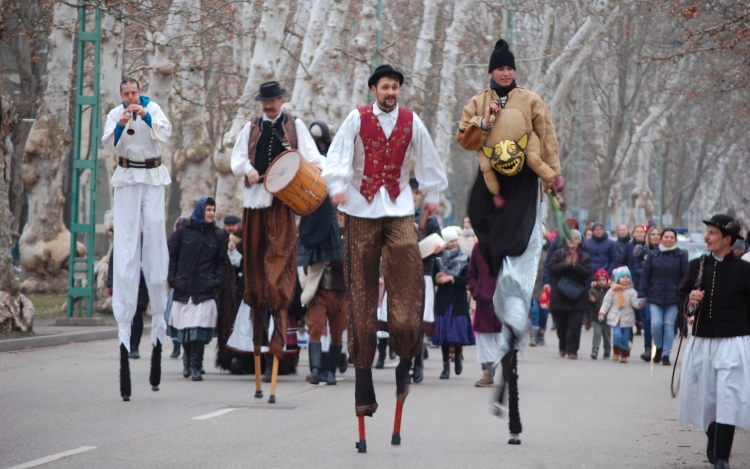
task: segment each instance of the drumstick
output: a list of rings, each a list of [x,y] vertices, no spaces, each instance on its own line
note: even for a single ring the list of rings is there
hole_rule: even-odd
[[[423,231],[427,223],[429,217],[427,213],[428,212],[424,212],[420,220],[418,227],[419,232]]]

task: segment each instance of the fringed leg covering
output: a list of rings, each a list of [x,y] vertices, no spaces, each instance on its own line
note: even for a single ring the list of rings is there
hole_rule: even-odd
[[[378,407],[376,400],[373,382],[372,381],[372,371],[368,368],[355,368],[355,408],[357,416],[363,415],[372,416],[376,411]]]
[[[151,366],[149,378],[149,381],[152,387],[152,391],[158,391],[161,377],[161,358],[162,346],[161,342],[157,339],[157,345],[153,347],[152,351],[151,362]]]
[[[411,364],[411,360],[401,358],[396,369],[397,399],[396,410],[394,422],[394,432],[393,430],[391,445],[400,445],[401,441],[400,431],[403,405],[408,394],[409,390],[408,382],[409,380],[409,371]]]
[[[515,340],[513,340],[511,350],[506,356],[503,361],[503,373],[508,386],[509,429],[511,434],[508,443],[516,445],[521,443],[519,436],[522,430],[519,407],[518,379],[517,366],[517,351],[515,347]]]
[[[123,401],[129,401],[131,393],[131,382],[129,365],[128,356],[128,352],[126,348],[123,344],[120,344],[120,390]]]

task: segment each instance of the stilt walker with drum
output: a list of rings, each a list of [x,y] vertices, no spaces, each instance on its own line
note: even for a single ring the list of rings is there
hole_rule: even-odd
[[[262,104],[263,114],[245,125],[235,145],[231,159],[233,174],[245,177],[243,226],[242,233],[245,252],[243,259],[245,285],[244,300],[252,309],[253,335],[256,377],[256,398],[262,398],[260,363],[261,346],[267,344],[274,358],[269,403],[275,403],[278,364],[284,353],[287,319],[287,311],[293,299],[296,281],[296,228],[292,209],[266,189],[267,172],[276,158],[290,149],[298,149],[298,154],[307,161],[322,169],[324,163],[306,126],[301,120],[281,111],[285,93],[276,81],[260,84],[260,89],[255,99]],[[267,334],[269,317],[273,318],[274,330],[270,338]]]
[[[347,215],[344,231],[345,271],[350,307],[349,349],[355,369],[355,411],[359,420],[360,438],[356,445],[360,453],[366,452],[364,417],[373,415],[377,409],[371,369],[376,349],[379,266],[382,257],[384,281],[388,289],[388,328],[393,347],[400,358],[396,371],[397,402],[392,445],[400,444],[401,410],[408,392],[407,386],[411,361],[421,350],[424,285],[421,260],[414,223],[414,202],[409,188],[410,158],[413,148],[415,155],[415,175],[421,192],[425,194],[424,214],[429,217],[437,207],[440,192],[447,188],[447,177],[431,138],[420,118],[410,110],[398,106],[398,97],[404,76],[389,65],[380,65],[367,82],[377,102],[352,111],[341,126],[329,149],[323,174],[327,182],[332,202]]]

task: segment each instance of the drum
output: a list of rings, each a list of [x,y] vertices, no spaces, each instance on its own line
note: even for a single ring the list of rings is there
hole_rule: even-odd
[[[279,199],[295,213],[300,216],[308,215],[316,210],[327,197],[327,185],[319,170],[311,163],[303,158],[297,150],[288,150],[279,155],[272,163],[266,172],[264,183],[265,189]]]

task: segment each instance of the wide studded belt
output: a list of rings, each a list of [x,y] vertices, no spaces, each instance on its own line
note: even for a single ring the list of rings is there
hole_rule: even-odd
[[[126,158],[122,157],[118,157],[118,165],[124,168],[150,169],[158,167],[161,165],[161,158],[159,157],[148,159],[142,162],[130,160]]]

